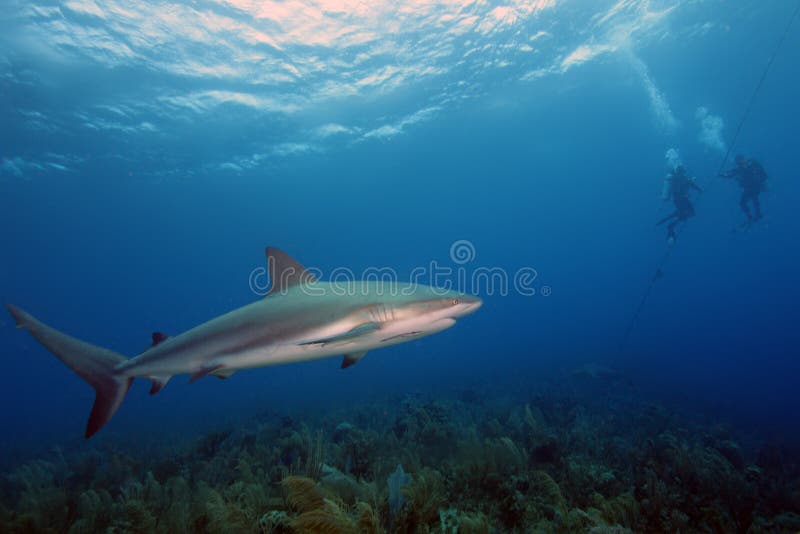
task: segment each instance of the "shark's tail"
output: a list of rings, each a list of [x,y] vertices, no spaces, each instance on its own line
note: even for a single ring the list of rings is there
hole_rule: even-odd
[[[86,428],[85,437],[90,438],[111,419],[123,401],[134,378],[115,376],[114,371],[115,367],[126,360],[125,357],[112,351],[87,343],[62,333],[42,323],[29,314],[14,306],[6,305],[15,320],[18,328],[25,328],[46,348],[95,389],[96,395]]]

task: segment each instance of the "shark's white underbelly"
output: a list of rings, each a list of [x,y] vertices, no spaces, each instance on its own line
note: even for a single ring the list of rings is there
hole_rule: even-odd
[[[338,355],[355,354],[408,341],[444,330],[455,324],[455,319],[446,316],[431,321],[430,317],[416,317],[379,323],[372,316],[355,313],[332,320],[319,322],[294,329],[290,320],[282,332],[269,328],[270,320],[242,322],[230,321],[229,328],[213,328],[197,329],[171,339],[138,357],[125,363],[118,371],[122,376],[168,376],[183,374],[213,373],[307,361]]]
[[[397,344],[442,331],[454,324],[455,320],[447,318],[437,321],[434,325],[413,321],[404,321],[381,328],[350,340],[316,344],[306,341],[257,347],[233,354],[222,355],[213,361],[226,369],[244,369],[314,360],[339,355],[351,354]],[[307,339],[323,339],[333,334],[346,332],[353,325],[338,325],[338,327],[321,330]]]

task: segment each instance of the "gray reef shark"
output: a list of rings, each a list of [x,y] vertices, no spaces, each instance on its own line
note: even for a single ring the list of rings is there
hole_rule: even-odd
[[[373,281],[337,283],[319,281],[291,257],[274,248],[266,248],[271,287],[265,298],[220,316],[173,337],[157,332],[152,334],[152,345],[146,351],[130,359],[112,351],[71,337],[48,326],[15,306],[7,306],[18,327],[27,329],[32,336],[95,389],[96,395],[84,436],[90,438],[110,420],[123,401],[134,378],[140,377],[152,380],[151,395],[160,391],[174,374],[189,374],[191,382],[210,374],[224,379],[241,369],[305,361],[343,354],[342,369],[359,361],[369,350],[417,339],[449,328],[461,317],[478,309],[483,302],[476,297],[423,285]]]

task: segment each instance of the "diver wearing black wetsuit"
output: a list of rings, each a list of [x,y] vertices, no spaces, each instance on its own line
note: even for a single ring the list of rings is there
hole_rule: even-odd
[[[747,222],[752,223],[762,218],[760,203],[759,198],[760,193],[764,191],[767,179],[767,175],[759,162],[753,159],[748,159],[741,155],[737,155],[735,159],[736,167],[727,172],[720,174],[722,178],[732,178],[736,180],[742,189],[739,205],[747,217]],[[754,209],[754,215],[750,209],[750,203]]]
[[[684,167],[680,164],[667,178],[669,189],[669,194],[676,208],[674,212],[659,221],[658,225],[671,221],[667,228],[667,239],[669,243],[674,242],[676,236],[675,231],[675,227],[681,222],[695,215],[695,211],[689,195],[692,189],[702,192],[702,188],[700,188],[692,177],[688,176]]]

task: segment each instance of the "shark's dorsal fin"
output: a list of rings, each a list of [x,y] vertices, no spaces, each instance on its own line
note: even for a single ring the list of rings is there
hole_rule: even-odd
[[[282,292],[293,286],[303,283],[311,283],[316,281],[316,278],[303,267],[300,263],[284,252],[274,247],[267,247],[265,252],[267,260],[268,272],[270,279],[271,287],[266,296],[269,296],[277,292]]]
[[[152,341],[151,348],[156,346],[165,340],[169,337],[168,335],[161,332],[153,332],[151,338],[152,336]]]
[[[367,353],[367,351],[362,351],[360,352],[352,353],[344,355],[341,365],[341,368],[344,369],[353,365],[363,358]]]

